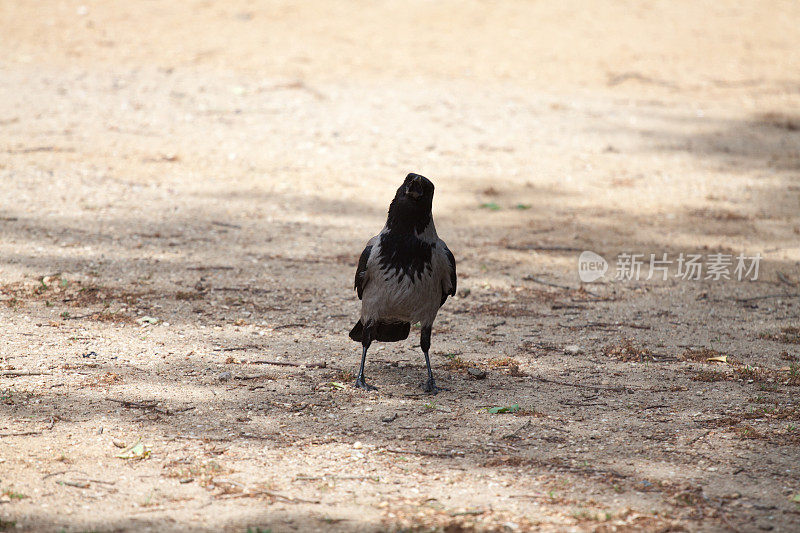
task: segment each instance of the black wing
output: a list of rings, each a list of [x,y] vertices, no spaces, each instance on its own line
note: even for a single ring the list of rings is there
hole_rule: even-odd
[[[367,263],[372,249],[372,245],[367,245],[360,256],[355,277],[354,288],[357,292],[359,299],[362,299],[366,278]]]
[[[449,295],[456,295],[457,283],[456,262],[454,257],[450,250],[444,245],[444,251],[448,260],[450,268],[450,284],[451,286],[449,291],[443,290],[442,299],[440,305],[440,307],[445,303]]]

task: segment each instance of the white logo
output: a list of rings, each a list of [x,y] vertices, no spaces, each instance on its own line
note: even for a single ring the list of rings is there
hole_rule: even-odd
[[[595,281],[602,277],[608,269],[608,263],[603,257],[591,251],[583,251],[578,258],[578,273],[579,277],[582,282],[590,283]]]

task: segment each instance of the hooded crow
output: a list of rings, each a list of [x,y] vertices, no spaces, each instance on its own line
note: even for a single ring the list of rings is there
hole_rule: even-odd
[[[434,190],[434,184],[423,176],[411,172],[398,189],[389,209],[386,224],[379,234],[369,240],[359,259],[354,286],[362,303],[361,317],[348,335],[355,341],[362,343],[362,359],[355,386],[367,390],[376,389],[365,382],[364,369],[368,349],[372,341],[394,342],[407,339],[412,323],[420,322],[421,328],[420,346],[424,354],[428,378],[423,390],[433,394],[438,392],[431,369],[429,354],[432,326],[439,309],[450,295],[456,295],[456,266],[454,257],[444,242],[438,238],[431,213]]]

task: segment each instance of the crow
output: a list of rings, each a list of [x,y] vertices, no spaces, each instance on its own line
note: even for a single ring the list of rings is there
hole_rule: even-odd
[[[421,327],[420,346],[424,354],[428,377],[423,390],[434,395],[438,392],[431,369],[429,354],[432,326],[439,309],[450,295],[455,295],[457,280],[455,258],[444,242],[438,238],[431,213],[434,190],[434,184],[423,176],[411,172],[397,191],[390,205],[386,224],[379,234],[369,240],[360,257],[355,276],[354,289],[362,302],[361,317],[349,333],[350,338],[363,344],[361,362],[355,386],[367,390],[377,389],[365,382],[364,369],[368,349],[372,341],[393,342],[407,339],[412,323],[420,322]]]

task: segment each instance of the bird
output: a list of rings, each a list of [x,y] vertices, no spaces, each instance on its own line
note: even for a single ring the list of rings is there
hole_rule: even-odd
[[[439,310],[450,296],[455,296],[457,287],[456,260],[443,240],[438,237],[432,215],[434,184],[421,174],[409,173],[397,191],[389,207],[386,223],[382,230],[368,241],[360,256],[355,275],[354,288],[361,303],[361,315],[349,334],[351,339],[362,344],[362,356],[355,387],[369,391],[377,388],[366,383],[364,373],[367,351],[373,341],[396,342],[408,338],[412,324],[419,322],[421,327],[420,347],[424,355],[427,369],[427,380],[424,385],[425,393],[436,394],[440,389],[436,385],[431,368],[429,353],[433,323]]]

